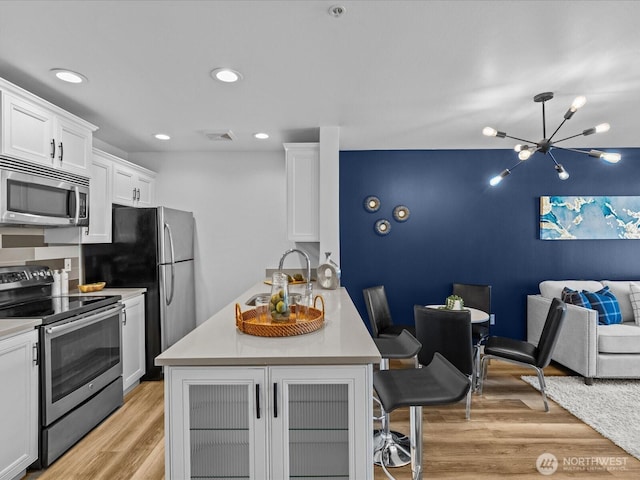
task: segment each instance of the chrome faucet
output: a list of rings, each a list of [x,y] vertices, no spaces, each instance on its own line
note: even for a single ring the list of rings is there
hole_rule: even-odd
[[[285,252],[282,256],[280,260],[278,269],[282,271],[283,264],[285,259],[289,254],[293,252],[297,252],[304,256],[306,263],[307,276],[306,277],[307,283],[310,284],[311,282],[311,275],[310,260],[308,254],[302,250],[298,249],[290,249]]]

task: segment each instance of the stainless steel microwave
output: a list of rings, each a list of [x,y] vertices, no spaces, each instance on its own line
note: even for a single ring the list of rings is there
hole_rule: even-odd
[[[89,226],[89,178],[50,168],[3,157],[0,161],[0,224],[6,225],[39,226]]]

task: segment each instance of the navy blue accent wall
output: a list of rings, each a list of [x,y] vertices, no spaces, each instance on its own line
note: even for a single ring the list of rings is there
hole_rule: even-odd
[[[599,240],[539,241],[539,197],[545,195],[640,195],[640,149],[619,149],[624,158],[615,166],[581,154],[557,151],[555,155],[572,176],[566,181],[559,180],[549,157],[537,154],[516,169],[495,188],[488,185],[489,178],[517,162],[516,154],[511,150],[381,151],[344,151],[340,153],[340,228],[342,283],[348,290],[363,318],[368,319],[362,293],[363,288],[380,284],[385,286],[394,323],[413,324],[413,304],[442,303],[450,293],[452,282],[492,284],[493,288],[492,304],[497,321],[491,333],[523,339],[526,335],[526,295],[538,293],[538,282],[548,279],[640,279],[640,240]],[[407,205],[412,213],[408,221],[399,223],[392,219],[392,209],[399,204]],[[374,214],[363,209],[364,198],[375,194],[381,201],[381,209]],[[374,233],[374,222],[382,217],[391,222],[390,234],[382,237]]]

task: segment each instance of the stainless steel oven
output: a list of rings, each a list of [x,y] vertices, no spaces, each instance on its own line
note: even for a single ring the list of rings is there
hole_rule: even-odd
[[[40,331],[41,352],[42,412],[44,425],[50,425],[64,415],[91,397],[122,375],[121,348],[122,304],[117,304],[99,310],[44,326]]]
[[[40,385],[40,416],[38,460],[33,464],[34,469],[47,467],[123,403],[122,366],[122,337],[123,305],[119,302],[120,296],[100,296],[96,297],[75,295],[51,296],[52,273],[46,266],[19,266],[15,267],[0,267],[0,318],[27,319],[40,319],[42,324],[39,328],[38,354]]]

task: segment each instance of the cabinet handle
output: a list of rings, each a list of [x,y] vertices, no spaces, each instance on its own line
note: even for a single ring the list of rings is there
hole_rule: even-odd
[[[136,199],[136,188],[133,188],[133,193],[132,200],[135,201]]]
[[[274,382],[273,387],[273,395],[274,401],[273,399],[274,405],[274,418],[278,418],[278,393],[277,384],[278,383]]]
[[[140,198],[140,190],[138,187],[137,192],[137,199],[139,202]]]
[[[55,159],[55,152],[56,150],[55,139],[52,139],[51,142],[51,158],[54,159]]]
[[[33,355],[32,360],[33,358],[33,364],[37,366],[38,364],[39,366],[39,359],[38,346],[38,342],[34,343],[32,347],[33,349]]]
[[[257,419],[260,419],[261,415],[260,408],[260,385],[256,384],[255,392],[256,400],[256,413]]]
[[[63,160],[63,143],[61,142],[60,141],[59,146],[60,153],[59,158],[60,162],[64,161]]]
[[[123,322],[122,320],[123,326],[126,326],[127,320],[127,312],[125,308],[123,311]]]

